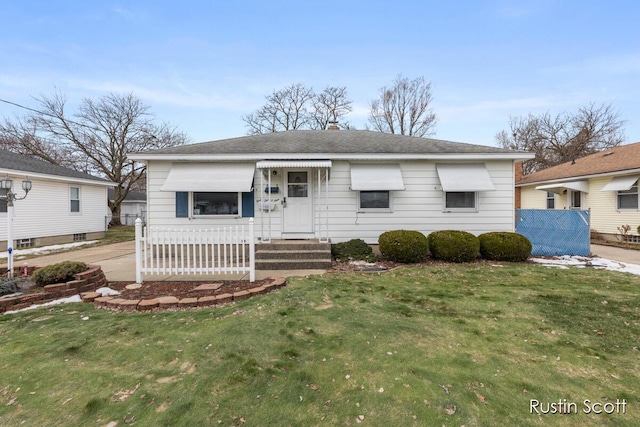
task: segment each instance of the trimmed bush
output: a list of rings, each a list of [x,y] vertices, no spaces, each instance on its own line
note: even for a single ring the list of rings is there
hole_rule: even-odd
[[[0,296],[5,295],[12,294],[18,292],[18,288],[17,284],[18,280],[14,278],[0,277]]]
[[[469,262],[475,260],[479,254],[480,244],[478,238],[474,235],[466,231],[450,230],[443,230],[429,233],[429,249],[433,258],[439,260],[450,262]]]
[[[374,261],[376,257],[374,256],[372,248],[362,239],[352,239],[352,240],[331,245],[331,252],[334,259],[348,260],[349,259],[370,261]]]
[[[478,237],[480,242],[480,253],[483,258],[488,260],[505,261],[525,261],[531,254],[532,246],[529,240],[521,234],[509,232],[490,232],[482,234]]]
[[[82,262],[68,261],[59,263],[41,268],[35,271],[32,276],[32,280],[39,286],[44,286],[50,284],[63,283],[74,279],[74,275],[86,270],[87,268],[86,264]]]
[[[383,257],[389,261],[405,263],[416,263],[424,261],[428,254],[429,248],[428,238],[423,234],[417,231],[411,230],[392,230],[384,233],[380,235],[378,240],[379,244],[379,249]]]

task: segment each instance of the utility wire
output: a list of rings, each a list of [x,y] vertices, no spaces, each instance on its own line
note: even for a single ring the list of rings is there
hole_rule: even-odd
[[[50,113],[45,112],[41,111],[25,106],[21,105],[17,103],[0,98],[0,102],[8,104],[30,111],[57,119],[60,118]],[[103,130],[81,123],[65,118],[67,122],[99,132],[103,132]]]

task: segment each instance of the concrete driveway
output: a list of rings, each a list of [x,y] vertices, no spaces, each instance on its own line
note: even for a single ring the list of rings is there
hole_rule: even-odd
[[[591,254],[598,257],[612,260],[624,263],[635,264],[640,265],[640,251],[615,247],[614,246],[598,245],[592,244],[590,248]]]

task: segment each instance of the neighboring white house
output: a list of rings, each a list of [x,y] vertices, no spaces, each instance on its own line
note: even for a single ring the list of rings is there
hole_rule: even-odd
[[[147,163],[147,224],[152,227],[164,227],[201,229],[214,226],[230,226],[247,223],[249,217],[255,217],[256,237],[266,242],[272,239],[315,239],[339,242],[359,237],[374,245],[382,232],[397,229],[413,229],[428,234],[434,230],[451,229],[466,230],[476,234],[492,231],[514,231],[514,161],[532,158],[532,154],[499,148],[360,130],[324,130],[320,131],[291,131],[235,138],[130,154],[129,159]]]
[[[21,182],[27,178],[32,182],[32,189],[25,199],[14,201],[14,249],[94,239],[104,237],[105,231],[105,218],[109,211],[107,203],[107,187],[115,185],[109,181],[22,155],[0,149],[0,178],[8,177],[13,180],[13,192],[20,197],[25,194],[21,188]],[[0,250],[7,250],[7,200],[0,197]]]
[[[141,218],[143,222],[146,221],[146,208],[147,204],[146,197],[146,193],[137,191],[129,191],[129,192],[121,204],[120,213],[121,224],[133,226],[137,218]],[[109,187],[108,194],[109,200],[113,201],[114,189]]]
[[[618,146],[617,147],[580,158],[531,174],[523,176],[516,184],[520,190],[521,198],[520,206],[525,209],[590,209],[590,228],[610,239],[615,239],[615,235],[621,233],[617,228],[626,225],[631,226],[627,240],[640,242],[637,229],[640,224],[640,210],[638,186],[640,175],[640,143]]]

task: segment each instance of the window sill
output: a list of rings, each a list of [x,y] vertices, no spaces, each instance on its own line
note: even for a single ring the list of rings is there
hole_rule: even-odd
[[[374,208],[370,208],[366,209],[358,209],[357,212],[358,214],[375,213],[393,213],[393,209],[383,208],[376,209]]]

